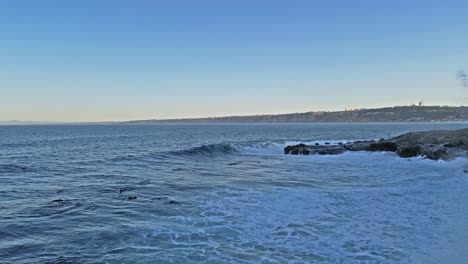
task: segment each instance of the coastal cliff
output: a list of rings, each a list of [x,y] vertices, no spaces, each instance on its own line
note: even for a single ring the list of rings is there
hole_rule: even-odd
[[[138,120],[125,122],[123,123],[136,124],[169,123],[289,123],[340,122],[451,122],[468,121],[468,106],[457,107],[451,106],[396,106],[390,107],[371,109],[348,109],[344,111],[318,111],[312,112],[269,115],[237,116],[216,117],[206,118],[171,119]]]
[[[343,153],[347,151],[383,151],[394,152],[401,157],[407,158],[410,157],[422,156],[429,159],[436,160],[449,160],[458,157],[468,157],[468,128],[458,130],[440,130],[417,132],[407,133],[393,138],[367,141],[359,141],[334,144],[326,143],[321,145],[317,143],[313,145],[302,144],[287,146],[284,150],[284,154],[301,155],[330,155]]]

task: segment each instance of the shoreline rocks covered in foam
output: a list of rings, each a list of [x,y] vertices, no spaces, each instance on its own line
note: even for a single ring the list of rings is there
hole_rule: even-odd
[[[468,157],[468,128],[458,130],[441,130],[417,132],[408,133],[388,139],[381,139],[377,141],[373,140],[367,141],[359,141],[333,144],[325,143],[323,146],[317,143],[313,145],[300,144],[288,146],[284,148],[284,153],[294,155],[334,155],[343,153],[347,151],[372,151],[370,152],[381,151],[393,152],[401,157],[406,158],[420,156],[433,160],[449,160],[458,157]]]

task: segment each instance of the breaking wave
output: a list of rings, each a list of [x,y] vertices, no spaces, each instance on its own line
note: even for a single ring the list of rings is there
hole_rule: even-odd
[[[226,143],[222,143],[220,144],[212,144],[202,145],[198,147],[195,147],[183,150],[178,151],[174,152],[178,154],[193,155],[199,155],[197,154],[207,155],[221,153],[232,153],[239,152],[239,148],[233,144]]]
[[[181,150],[175,151],[170,152],[170,154],[178,156],[183,155],[195,156],[196,155],[204,155],[227,154],[237,153],[244,154],[266,154],[271,153],[282,154],[282,148],[284,147],[284,143],[266,142],[246,142],[244,143],[229,143],[207,144],[199,146]]]

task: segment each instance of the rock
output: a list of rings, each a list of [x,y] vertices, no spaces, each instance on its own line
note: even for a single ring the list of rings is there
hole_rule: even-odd
[[[285,154],[298,155],[310,155],[314,154],[323,155],[330,155],[343,153],[346,149],[342,146],[338,145],[326,145],[322,146],[318,145],[313,145],[309,146],[304,144],[300,144],[292,146],[287,146],[284,150]]]
[[[405,158],[418,156],[421,155],[421,148],[418,144],[417,146],[413,146],[403,147],[397,150],[397,154],[401,157]]]
[[[468,144],[464,144],[464,142],[468,142],[468,128],[457,130],[441,130],[427,131],[407,133],[390,139],[390,140],[402,145],[406,145],[411,146],[413,145],[428,146],[432,144],[435,145],[443,145],[460,148],[468,150]]]
[[[299,149],[307,147],[307,145],[300,143],[302,144],[295,145],[291,145],[284,148],[284,152],[285,154],[289,154],[298,155],[299,153]],[[294,150],[294,154],[293,152]]]
[[[371,151],[387,151],[396,152],[398,148],[398,147],[397,143],[389,141],[379,141],[381,142],[374,143],[370,143],[368,149],[366,150]]]
[[[334,155],[344,153],[346,149],[344,147],[338,146],[340,147],[330,147],[317,150],[316,154],[323,155]]]
[[[329,155],[340,154],[346,151],[383,151],[396,152],[400,157],[407,158],[418,156],[423,156],[432,160],[440,160],[438,159],[448,160],[455,157],[468,157],[468,127],[467,129],[416,132],[404,134],[387,140],[383,139],[376,141],[359,141],[343,143],[338,143],[334,144],[327,142],[322,145],[318,143],[311,145],[300,144],[287,147],[283,149],[285,154],[302,155],[310,155],[314,154],[321,155]]]
[[[286,154],[299,155],[309,155],[310,153],[309,146],[308,146],[304,144],[297,144],[299,145],[288,146],[284,149],[284,153]]]
[[[449,143],[442,145],[445,147],[452,148],[461,146],[465,144],[463,141],[460,141],[455,143],[451,142],[453,143]]]
[[[449,155],[446,149],[442,148],[438,148],[434,150],[425,150],[423,154],[426,158],[433,160],[437,160],[441,159],[445,160],[449,159]]]
[[[344,145],[344,148],[349,151],[367,151],[369,146],[373,141],[359,141],[355,142],[349,142]]]
[[[290,154],[295,155],[309,155],[310,153],[311,152],[307,149],[305,148],[295,148],[297,149],[293,149],[290,153]]]

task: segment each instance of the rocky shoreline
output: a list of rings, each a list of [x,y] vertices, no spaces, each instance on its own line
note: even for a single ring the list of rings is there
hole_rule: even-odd
[[[458,130],[440,130],[417,132],[408,133],[388,139],[361,141],[334,144],[328,143],[322,144],[316,143],[312,145],[300,144],[288,146],[284,148],[284,153],[294,155],[334,155],[343,153],[349,151],[372,151],[370,152],[381,151],[393,152],[401,157],[406,158],[420,156],[433,160],[449,160],[458,157],[468,157],[468,128]]]

